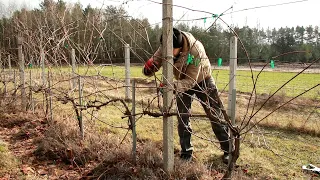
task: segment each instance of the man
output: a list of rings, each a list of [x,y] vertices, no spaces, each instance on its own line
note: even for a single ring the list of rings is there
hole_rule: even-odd
[[[180,140],[181,150],[180,158],[188,161],[192,159],[193,147],[191,143],[191,139],[192,129],[190,123],[190,113],[193,96],[195,94],[200,101],[206,113],[210,120],[213,131],[220,142],[221,149],[225,152],[222,158],[224,163],[228,163],[229,155],[228,157],[229,146],[227,129],[228,129],[226,125],[222,123],[224,119],[221,109],[221,105],[217,102],[218,96],[217,89],[215,85],[215,82],[212,76],[211,65],[204,48],[201,42],[195,39],[191,33],[181,31],[177,29],[173,28],[173,47],[174,65],[173,70],[176,81],[172,85],[175,91],[178,111],[178,132]],[[162,48],[160,46],[153,56],[145,63],[143,70],[143,74],[147,76],[152,76],[161,67],[164,60],[162,57]],[[160,41],[162,44],[162,35]]]

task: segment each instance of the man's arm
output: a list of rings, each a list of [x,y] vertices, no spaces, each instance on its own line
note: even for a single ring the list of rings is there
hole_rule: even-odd
[[[154,73],[158,71],[162,65],[162,50],[161,45],[151,58],[147,61],[146,62],[144,65],[143,70],[142,69],[143,74],[150,77],[150,76],[154,75]]]

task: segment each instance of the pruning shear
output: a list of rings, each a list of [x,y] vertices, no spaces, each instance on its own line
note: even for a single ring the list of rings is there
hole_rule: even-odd
[[[317,167],[311,164],[307,164],[309,165],[303,165],[302,168],[304,170],[310,171],[319,175],[320,175],[320,168]]]

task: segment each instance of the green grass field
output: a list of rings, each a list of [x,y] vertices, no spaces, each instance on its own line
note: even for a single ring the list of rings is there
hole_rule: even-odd
[[[297,74],[292,72],[283,72],[276,71],[272,72],[263,72],[260,74],[256,84],[256,88],[257,94],[263,94],[261,93],[269,94],[273,93],[284,84]],[[277,94],[281,95],[285,94],[286,96],[293,97],[298,95],[308,89],[320,83],[320,73],[305,73],[300,75],[290,82],[283,87]],[[83,75],[95,75],[99,73],[100,75],[108,77],[112,77],[118,79],[125,79],[125,70],[123,66],[105,66],[103,67],[78,67],[77,72]],[[252,92],[253,86],[252,76],[255,80],[259,72],[255,71],[251,75],[251,71],[242,70],[237,71],[236,84],[237,91],[244,92]],[[229,75],[229,70],[217,70],[213,70],[213,76],[220,91],[221,90],[228,91]],[[146,78],[142,73],[142,66],[132,66],[130,69],[131,78]],[[320,99],[320,86],[310,91],[302,96],[311,98]],[[58,70],[64,72],[71,71],[71,69],[65,67]],[[161,69],[156,75],[161,79]]]
[[[256,86],[256,90],[258,94],[266,93],[267,94],[272,94],[277,90],[284,84],[296,75],[298,73],[288,72],[278,72],[280,71],[271,72],[262,72],[257,80]],[[320,83],[320,74],[304,73],[306,74],[301,74],[284,86],[277,94],[284,94],[291,97],[296,96],[308,89]],[[240,70],[237,71],[236,84],[237,90],[241,92],[251,92],[253,88],[253,81],[251,77],[253,77],[255,81],[259,72],[254,71],[252,76],[251,71]],[[226,87],[228,83],[229,71],[227,70],[216,70],[212,72],[217,82],[219,89]],[[304,95],[304,97],[308,97],[313,98],[320,96],[320,87],[315,88],[317,89],[312,90]],[[228,86],[225,90],[228,91]]]
[[[284,84],[297,74],[293,72],[265,71],[260,74],[256,84],[256,88],[257,94],[263,94],[261,93],[269,94],[273,93]],[[296,96],[308,89],[320,83],[320,73],[303,73],[298,76],[283,87],[277,94],[292,97]],[[86,66],[84,67],[78,67],[76,72],[82,75],[99,75],[112,78],[124,80],[125,76],[125,70],[124,66]],[[242,92],[251,93],[253,88],[253,83],[252,76],[255,81],[259,71],[253,71],[253,76],[249,70],[237,70],[236,85],[237,91]],[[220,91],[228,91],[229,75],[229,70],[214,69],[212,74]],[[147,78],[142,73],[142,66],[131,66],[130,69],[130,74],[131,78]],[[320,86],[310,91],[302,96],[311,98],[320,99]],[[71,72],[71,67],[62,67],[60,68],[54,68],[54,72],[65,74],[63,73]],[[161,79],[161,69],[156,75]],[[40,73],[40,69],[34,69],[32,70]]]

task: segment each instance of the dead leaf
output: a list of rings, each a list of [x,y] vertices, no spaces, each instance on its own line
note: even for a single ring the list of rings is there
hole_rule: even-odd
[[[48,172],[47,171],[43,169],[39,169],[37,172],[39,173],[37,174],[44,175],[48,174]]]
[[[30,173],[34,173],[34,170],[30,167],[26,165],[22,165],[21,170],[25,175],[29,174]]]

